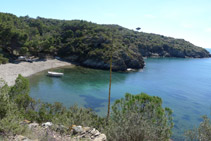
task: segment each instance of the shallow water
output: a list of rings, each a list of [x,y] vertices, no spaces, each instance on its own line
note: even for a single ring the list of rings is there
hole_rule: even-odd
[[[163,105],[171,108],[173,112],[175,126],[174,127],[174,138],[178,138],[182,135],[184,130],[197,125],[202,121],[201,116],[204,115],[210,115],[211,101],[211,58],[195,59],[161,58],[163,59],[146,59],[146,66],[144,69],[137,72],[113,72],[112,81],[111,98],[112,102],[116,99],[122,98],[126,92],[137,94],[144,92],[150,95],[153,95],[161,97],[163,101]],[[91,107],[100,115],[106,115],[106,107],[108,94],[109,72],[102,70],[97,70],[80,67],[75,67],[71,68],[59,68],[54,71],[59,71],[65,74],[62,78],[54,78],[46,76],[47,71],[36,74],[30,77],[30,84],[31,90],[30,95],[35,98],[47,102],[54,102],[56,101],[61,102],[66,106],[70,106],[76,104],[80,106]]]

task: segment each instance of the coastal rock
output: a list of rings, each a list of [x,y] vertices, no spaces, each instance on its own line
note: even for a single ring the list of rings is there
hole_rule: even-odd
[[[125,64],[124,60],[120,59],[113,59],[112,68],[113,71],[125,71],[127,69],[127,65]]]
[[[105,134],[100,134],[100,135],[96,137],[93,141],[106,141],[107,139]]]
[[[81,140],[79,139],[84,140],[99,141],[105,141],[106,139],[106,135],[104,134],[102,134],[97,130],[95,128],[85,127],[82,128],[81,126],[74,126],[73,128],[75,135],[74,139],[77,140]]]
[[[28,138],[24,136],[20,135],[16,135],[13,139],[13,141],[38,141],[36,140],[31,140]]]
[[[161,56],[157,53],[151,53],[151,57],[156,58],[160,57]]]
[[[80,64],[87,67],[89,67],[99,69],[109,69],[109,64],[105,62],[98,60],[92,59],[88,59],[84,61]]]
[[[31,121],[27,120],[22,121],[27,124],[31,123]]]
[[[20,124],[23,125],[27,125],[31,123],[31,121],[27,120],[23,120],[25,121],[21,121]]]
[[[97,130],[95,128],[78,126],[74,125],[73,124],[69,131],[68,128],[62,125],[53,125],[53,123],[49,122],[45,122],[47,123],[43,123],[40,127],[38,123],[32,123],[28,124],[31,135],[29,136],[30,137],[21,135],[9,136],[7,139],[10,141],[38,141],[42,140],[57,141],[76,141],[80,140],[99,141],[106,141],[106,135],[101,133]],[[50,125],[54,127],[52,128],[47,128],[45,127],[50,127]],[[33,139],[30,138],[33,137]]]
[[[93,128],[90,133],[95,136],[101,135],[100,134],[100,132],[94,128]]]
[[[144,62],[143,58],[140,53],[134,53],[128,54],[122,51],[119,53],[117,53],[113,55],[112,64],[112,70],[115,71],[125,71],[128,69],[126,68],[139,69],[144,67]],[[106,60],[96,59],[86,59],[88,60],[84,60],[81,64],[82,66],[94,68],[99,69],[103,69],[107,70],[110,69],[110,60],[104,61]]]
[[[82,127],[83,126],[75,126],[73,127],[72,127],[74,135],[75,134],[80,133],[84,131]]]
[[[40,125],[37,123],[31,123],[27,126],[31,129],[34,128],[36,128]]]
[[[144,67],[144,61],[142,55],[137,51],[139,50],[135,50],[133,51],[129,52],[131,53],[126,53],[126,51],[120,51],[119,56],[116,56],[116,59],[114,56],[114,62],[118,62],[117,65],[118,66],[120,66],[122,71],[126,71],[128,69],[126,68],[139,69]]]
[[[68,131],[68,128],[62,125],[55,125],[56,132],[59,132],[61,134],[66,133],[64,132]]]
[[[83,130],[86,132],[90,130],[90,127],[83,127]]]
[[[42,126],[42,127],[46,127],[47,128],[52,126],[54,124],[50,122],[45,122],[47,123],[43,123]]]

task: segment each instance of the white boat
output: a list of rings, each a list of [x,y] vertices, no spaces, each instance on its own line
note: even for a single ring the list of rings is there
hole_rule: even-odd
[[[131,68],[127,68],[127,70],[128,72],[135,71],[137,70]]]
[[[52,72],[48,71],[48,76],[52,76],[59,77],[64,75],[64,73]]]

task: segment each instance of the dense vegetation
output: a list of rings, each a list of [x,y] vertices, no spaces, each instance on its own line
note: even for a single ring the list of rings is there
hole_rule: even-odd
[[[107,134],[109,138],[114,138],[115,140],[124,141],[143,141],[145,140],[150,141],[155,140],[164,141],[170,138],[172,133],[171,134],[171,130],[173,126],[172,117],[172,113],[171,109],[167,108],[162,108],[162,100],[158,97],[153,96],[153,97],[143,93],[139,95],[132,95],[127,93],[124,98],[115,101],[114,105],[112,107],[112,111],[113,111],[111,119],[108,127]]]
[[[14,86],[9,87],[5,84],[4,86],[0,88],[0,134],[6,135],[11,134],[21,134],[27,131],[27,127],[19,123],[24,120],[28,120],[40,123],[48,121],[68,127],[74,124],[77,125],[87,126],[96,128],[107,135],[108,140],[127,141],[154,140],[168,140],[171,136],[171,130],[173,126],[172,117],[172,111],[168,108],[162,108],[162,100],[158,97],[148,95],[143,93],[138,95],[125,94],[125,98],[116,101],[112,108],[112,113],[108,121],[105,117],[100,117],[94,113],[91,109],[87,109],[74,106],[67,108],[60,103],[49,104],[40,102],[33,99],[29,96],[29,81],[20,75],[19,75]],[[67,129],[66,133],[67,135],[69,131]]]
[[[185,135],[188,140],[193,141],[207,141],[211,140],[211,125],[210,120],[207,116],[203,116],[203,122],[200,123],[199,127],[193,129],[186,132]]]
[[[151,56],[174,57],[195,57],[200,58],[209,56],[209,54],[206,50],[196,46],[182,39],[176,39],[159,35],[140,32],[127,29],[117,25],[100,25],[80,20],[67,21],[63,20],[47,19],[39,17],[34,19],[27,16],[19,18],[11,14],[0,13],[0,54],[4,54],[4,57],[11,59],[11,60],[15,58],[19,55],[23,55],[44,56],[48,55],[55,56],[60,56],[85,66],[104,69],[109,69],[109,57],[112,50],[113,54],[113,70],[124,70],[127,68],[142,68],[144,65],[143,56],[149,57]],[[1,56],[0,56],[0,61],[5,59]]]

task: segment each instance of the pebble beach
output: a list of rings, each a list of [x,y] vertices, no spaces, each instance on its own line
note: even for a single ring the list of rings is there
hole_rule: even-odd
[[[39,61],[31,63],[27,62],[23,62],[16,64],[11,63],[5,64],[0,65],[0,79],[2,79],[10,86],[14,85],[15,83],[15,81],[19,74],[20,74],[25,77],[27,77],[36,73],[53,68],[61,67],[66,66],[70,66],[71,64],[71,63],[54,59],[53,60]]]

